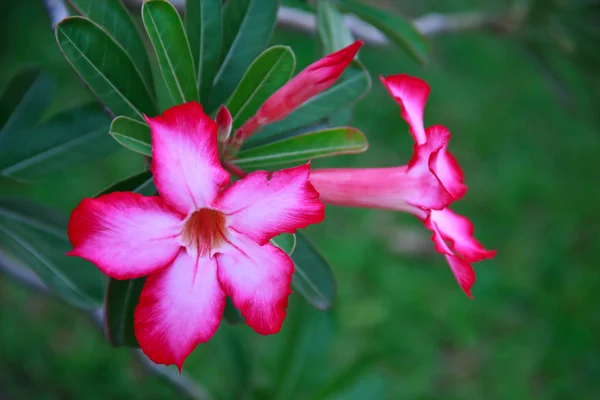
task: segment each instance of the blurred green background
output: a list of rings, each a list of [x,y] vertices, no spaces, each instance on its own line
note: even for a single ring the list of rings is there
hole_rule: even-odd
[[[598,98],[572,69],[575,108],[564,109],[550,86],[516,41],[483,33],[435,37],[430,66],[420,69],[398,49],[363,47],[361,57],[375,79],[372,92],[357,105],[352,123],[366,133],[372,147],[366,154],[315,161],[314,166],[389,166],[407,163],[412,151],[411,140],[397,106],[378,82],[377,76],[405,72],[425,78],[433,88],[425,115],[426,125],[443,124],[453,133],[451,148],[465,170],[469,192],[453,209],[470,217],[484,246],[499,250],[496,259],[476,264],[477,279],[472,302],[461,292],[442,256],[435,252],[427,231],[411,216],[387,211],[328,208],[326,222],[307,231],[332,265],[338,282],[338,302],[328,314],[311,310],[293,294],[290,315],[280,335],[263,338],[244,326],[223,326],[210,343],[199,347],[186,363],[185,371],[219,398],[239,398],[252,387],[252,398],[277,399],[315,398],[366,399],[592,399],[600,394],[599,309],[600,210],[600,187]],[[174,399],[180,395],[161,379],[146,372],[129,350],[110,348],[99,328],[83,315],[57,299],[32,293],[0,274],[0,399]],[[45,67],[60,85],[51,113],[91,99],[60,54],[40,0],[3,1],[0,18],[0,88],[23,64],[38,63]],[[81,167],[71,173],[52,176],[31,189],[29,195],[68,211],[84,196],[91,196],[111,182],[141,169],[143,160],[123,149],[106,160]],[[448,12],[475,9],[492,11],[501,8],[501,1],[430,1],[398,8],[416,15],[431,11]],[[291,44],[303,67],[319,56],[316,38],[278,30],[273,42]]]

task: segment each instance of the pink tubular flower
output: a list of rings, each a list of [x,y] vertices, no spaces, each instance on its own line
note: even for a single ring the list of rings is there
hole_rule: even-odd
[[[333,85],[352,61],[363,43],[359,40],[345,48],[328,55],[307,67],[267,99],[254,116],[247,120],[236,134],[236,141],[242,141],[257,131],[260,127],[283,119],[298,107],[314,96],[327,89]]]
[[[272,173],[257,171],[229,186],[230,176],[221,166],[217,146],[218,126],[204,113],[201,105],[193,102],[171,108],[162,116],[146,119],[152,131],[152,172],[160,196],[146,197],[131,192],[116,192],[93,199],[84,199],[73,212],[69,225],[69,238],[74,247],[70,255],[80,256],[94,263],[106,274],[116,279],[128,279],[148,276],[135,312],[135,334],[144,353],[156,363],[177,365],[181,371],[184,360],[198,344],[209,340],[218,328],[228,294],[253,329],[262,334],[278,333],[285,317],[294,265],[289,256],[268,242],[276,235],[323,221],[324,207],[309,180],[309,166],[305,165]]]
[[[330,204],[346,206],[391,209],[411,213],[423,221],[426,227],[433,232],[432,238],[438,251],[444,254],[459,284],[466,294],[471,297],[471,288],[476,278],[470,263],[493,257],[497,252],[486,250],[473,236],[474,227],[467,218],[457,215],[447,207],[466,193],[467,187],[464,183],[463,172],[453,156],[446,150],[450,135],[446,128],[438,125],[425,129],[423,119],[425,104],[430,91],[429,85],[420,79],[401,74],[380,79],[402,109],[402,115],[409,125],[411,133],[415,141],[414,154],[408,165],[398,167],[358,169],[319,169],[311,171],[310,181],[320,194],[320,200]]]

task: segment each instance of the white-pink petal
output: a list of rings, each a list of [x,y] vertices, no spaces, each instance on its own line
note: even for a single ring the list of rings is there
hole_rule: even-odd
[[[209,206],[224,185],[229,184],[229,174],[222,168],[218,152],[217,139],[218,129],[216,124],[209,116],[205,114],[201,105],[194,101],[170,108],[161,116],[153,118],[146,118],[152,133],[152,170],[156,186],[161,196],[165,202],[178,211],[185,214],[197,209]]]
[[[223,190],[214,203],[214,207],[226,215],[228,227],[251,238],[260,244],[266,243],[275,236],[282,233],[294,233],[296,229],[303,228],[310,224],[319,223],[324,219],[324,206],[318,199],[319,195],[309,181],[309,165],[303,165],[298,167],[282,170],[278,172],[256,171]]]
[[[163,268],[172,262],[179,250],[180,245],[177,238],[182,228],[183,216],[169,209],[159,197],[145,197],[138,194],[126,192],[116,192],[93,199],[84,199],[72,213],[68,230],[70,240],[74,248],[69,254],[84,258],[95,264],[106,274],[116,279],[127,279],[145,276]]]
[[[172,265],[162,271],[147,278],[134,315],[135,335],[144,353],[155,363],[168,365],[175,364],[181,369],[186,358],[198,344],[208,341],[218,329],[225,305],[225,295],[218,281],[216,260],[207,257],[203,258],[190,257],[183,248]]]

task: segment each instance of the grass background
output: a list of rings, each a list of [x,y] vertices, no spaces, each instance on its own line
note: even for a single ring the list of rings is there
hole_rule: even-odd
[[[336,306],[326,314],[310,310],[293,294],[290,315],[280,336],[260,337],[245,327],[224,325],[209,344],[199,347],[186,364],[186,371],[220,398],[279,398],[323,398],[392,399],[581,399],[594,398],[600,392],[598,342],[600,323],[598,287],[600,171],[597,159],[600,149],[597,119],[593,113],[598,101],[581,85],[576,95],[582,108],[566,112],[521,48],[510,40],[479,34],[435,38],[431,64],[422,70],[397,49],[364,47],[360,56],[374,77],[374,90],[356,106],[352,124],[365,131],[372,147],[366,154],[313,162],[315,166],[389,166],[407,163],[412,151],[410,137],[396,105],[379,83],[376,76],[405,72],[425,78],[433,88],[426,112],[426,125],[443,124],[453,133],[451,148],[465,170],[469,192],[453,209],[472,218],[477,236],[487,247],[499,250],[496,259],[476,264],[477,278],[473,302],[461,293],[442,256],[435,253],[427,231],[411,216],[387,211],[328,208],[326,222],[307,231],[334,268],[339,290]],[[0,275],[0,399],[174,399],[179,395],[162,380],[146,373],[127,349],[110,349],[101,332],[87,318],[56,299],[30,293]],[[1,5],[0,87],[23,64],[33,62],[45,65],[59,84],[54,111],[90,99],[60,55],[40,1],[27,0]],[[29,195],[68,211],[84,196],[89,196],[109,183],[141,168],[141,160],[124,150],[105,160],[41,182],[32,189]],[[495,9],[496,1],[429,1],[407,7],[410,12]],[[302,66],[318,57],[316,40],[291,32],[277,32],[274,42],[291,44]]]

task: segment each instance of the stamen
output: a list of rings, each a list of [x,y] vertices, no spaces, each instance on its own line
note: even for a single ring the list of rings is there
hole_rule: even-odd
[[[218,211],[207,209],[201,209],[194,212],[188,219],[184,227],[182,234],[182,239],[183,243],[192,254],[202,257],[211,256],[216,248],[225,241],[223,234],[225,231],[225,216]]]

